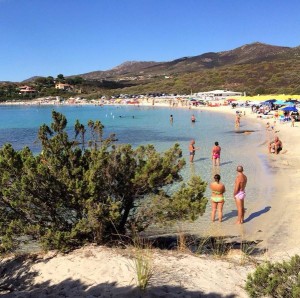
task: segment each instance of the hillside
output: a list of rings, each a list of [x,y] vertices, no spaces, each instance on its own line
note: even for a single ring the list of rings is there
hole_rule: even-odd
[[[237,91],[245,91],[249,94],[280,93],[300,93],[300,47],[291,48],[287,47],[270,45],[258,42],[247,44],[232,50],[217,52],[212,52],[190,57],[183,57],[172,61],[164,62],[138,62],[136,61],[126,62],[108,71],[97,71],[79,75],[88,81],[106,80],[119,82],[122,86],[118,88],[107,90],[101,90],[102,93],[110,95],[114,94],[123,93],[135,94],[136,93],[189,93],[193,91],[205,91],[213,89],[233,89]]]
[[[129,62],[125,62],[118,66],[110,70],[104,71],[97,71],[91,72],[84,74],[80,74],[81,77],[88,80],[110,79],[115,79],[121,76],[127,75],[128,76],[141,74],[147,69],[154,66],[160,65],[162,63],[156,62],[145,62],[131,61],[127,61]]]
[[[96,71],[67,77],[67,81],[77,77],[83,78],[82,84],[76,87],[81,90],[82,96],[93,98],[105,95],[132,94],[165,93],[189,94],[193,92],[206,91],[214,89],[231,89],[237,91],[246,92],[250,95],[279,93],[292,94],[300,94],[300,46],[294,48],[264,44],[256,41],[228,51],[204,53],[200,55],[189,57],[184,57],[171,61],[164,62],[146,61],[129,61],[106,71]],[[23,81],[36,87],[37,78],[33,78]],[[55,95],[55,90],[49,91],[45,88],[42,95]],[[3,86],[3,94],[8,93]]]
[[[274,46],[256,42],[257,43],[248,44],[232,50],[215,53],[214,52],[206,53],[197,56],[189,57],[184,57],[168,62],[137,62],[133,61],[124,63],[108,71],[98,71],[79,75],[86,79],[118,79],[125,77],[142,76],[140,75],[151,77],[159,75],[172,75],[180,73],[187,73],[201,71],[208,69],[230,65],[243,64],[250,64],[265,61],[270,61],[278,59],[281,57],[288,56],[292,52],[295,54],[300,53],[299,49],[286,47]]]

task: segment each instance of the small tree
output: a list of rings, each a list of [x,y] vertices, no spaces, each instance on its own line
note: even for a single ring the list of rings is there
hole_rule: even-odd
[[[65,82],[65,78],[63,74],[58,74],[56,80],[58,82],[64,83]]]

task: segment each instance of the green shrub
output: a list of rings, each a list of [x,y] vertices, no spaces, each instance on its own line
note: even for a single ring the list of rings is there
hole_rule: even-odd
[[[199,177],[194,177],[186,184],[182,185],[176,193],[168,194],[162,192],[165,186],[181,181],[180,171],[185,164],[178,143],[164,153],[157,152],[152,144],[134,149],[129,145],[114,145],[114,136],[103,139],[103,126],[100,121],[88,121],[87,129],[77,120],[75,124],[75,140],[71,139],[66,131],[67,120],[62,114],[52,111],[53,122],[50,127],[44,124],[39,129],[38,138],[42,145],[42,152],[35,156],[28,147],[16,152],[10,144],[4,145],[0,150],[0,240],[0,251],[7,251],[15,248],[15,240],[22,236],[27,236],[39,240],[46,249],[59,249],[65,251],[89,242],[104,244],[117,235],[123,235],[134,226],[138,232],[157,221],[162,222],[178,220],[194,220],[205,211],[207,200],[204,196],[206,185]],[[156,204],[158,208],[152,208],[160,193],[161,203]],[[90,140],[86,140],[86,129],[89,131]]]
[[[246,285],[246,290],[251,297],[262,297],[267,296],[284,298],[289,297],[293,298],[300,297],[300,258],[297,254],[291,258],[291,261],[286,261],[273,263],[267,262],[257,267],[256,271],[252,274],[248,274]]]

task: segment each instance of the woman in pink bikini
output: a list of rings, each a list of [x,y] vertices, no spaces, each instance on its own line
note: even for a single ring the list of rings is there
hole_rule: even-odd
[[[212,157],[213,165],[215,166],[219,166],[220,164],[220,159],[221,147],[220,147],[218,142],[215,142],[215,144],[212,149]]]

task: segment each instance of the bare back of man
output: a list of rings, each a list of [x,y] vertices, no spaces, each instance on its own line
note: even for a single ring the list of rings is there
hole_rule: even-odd
[[[237,169],[237,176],[235,180],[234,193],[234,197],[236,204],[238,213],[238,217],[236,223],[237,224],[242,224],[244,221],[245,208],[244,207],[244,200],[246,195],[245,190],[247,182],[247,178],[246,175],[244,175],[242,166],[238,166]]]

